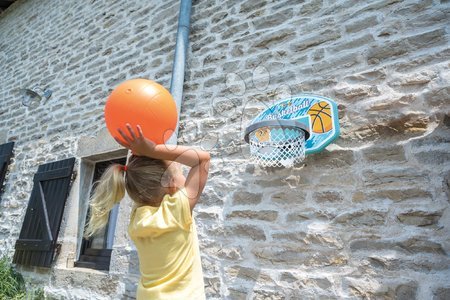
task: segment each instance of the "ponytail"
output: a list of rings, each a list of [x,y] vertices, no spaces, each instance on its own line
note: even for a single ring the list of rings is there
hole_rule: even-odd
[[[107,225],[109,216],[109,213],[112,209],[125,195],[125,182],[123,165],[114,164],[108,167],[101,177],[96,188],[94,193],[91,197],[90,202],[90,218],[84,234],[87,238],[94,235]]]

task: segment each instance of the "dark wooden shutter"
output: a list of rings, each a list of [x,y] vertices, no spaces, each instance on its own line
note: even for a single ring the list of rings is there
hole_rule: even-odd
[[[10,142],[5,144],[0,145],[0,197],[3,190],[3,184],[6,174],[9,163],[13,153],[14,142]]]
[[[37,172],[34,177],[34,184],[27,210],[20,234],[15,246],[14,263],[30,266],[50,267],[53,260],[56,247],[56,243],[63,214],[65,204],[69,191],[75,158],[72,158],[64,160],[40,165]]]

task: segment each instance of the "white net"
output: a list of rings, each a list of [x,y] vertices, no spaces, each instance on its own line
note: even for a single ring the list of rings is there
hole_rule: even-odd
[[[266,126],[255,130],[249,134],[250,153],[253,160],[260,165],[264,167],[291,167],[297,163],[301,162],[305,157],[305,134],[302,129],[293,127],[273,126]]]

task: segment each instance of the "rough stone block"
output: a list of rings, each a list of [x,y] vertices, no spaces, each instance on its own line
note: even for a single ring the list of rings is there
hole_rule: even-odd
[[[311,65],[312,70],[313,74],[323,74],[329,76],[339,70],[343,71],[345,69],[349,69],[353,67],[362,62],[360,53],[350,53],[339,56],[336,56],[331,59],[320,61]]]
[[[238,278],[247,281],[253,282],[257,282],[260,284],[269,285],[273,285],[274,281],[270,275],[260,269],[251,268],[240,265],[234,265],[226,268],[225,270],[228,275],[233,278]]]
[[[450,52],[450,48],[445,48],[447,49],[432,51],[434,52],[428,52],[425,54],[419,55],[415,58],[393,64],[396,66],[395,71],[400,72],[408,72],[415,71],[418,69],[422,69],[424,65],[439,65],[439,64],[447,61]]]
[[[208,256],[217,257],[222,259],[231,260],[235,261],[242,260],[243,250],[241,246],[226,245],[219,243],[215,240],[211,240],[206,237],[199,241],[201,250],[201,252]]]
[[[355,192],[352,196],[352,202],[356,202],[355,203],[366,201],[368,199],[366,195],[367,194],[361,191],[359,191]]]
[[[433,4],[433,0],[424,0],[422,1],[409,3],[405,5],[403,5],[393,12],[401,16],[410,16],[411,14],[415,14],[423,12],[427,8]]]
[[[212,206],[216,205],[221,206],[223,205],[223,198],[218,195],[214,193],[208,192],[204,192],[206,193],[203,193],[200,199],[199,203],[202,205],[208,206]]]
[[[284,240],[299,243],[297,242],[301,242],[304,246],[306,243],[305,244],[306,233],[304,232],[299,231],[297,232],[290,232],[276,233],[272,234],[272,237],[274,241],[280,240]]]
[[[386,69],[375,68],[374,69],[370,69],[365,71],[349,75],[344,78],[346,82],[351,83],[376,82],[383,82],[386,78]]]
[[[354,13],[350,16],[353,17],[363,15],[364,13],[376,11],[381,10],[387,7],[388,8],[394,4],[402,1],[400,0],[378,0],[380,1],[368,2],[364,2],[362,7],[353,12]],[[349,3],[352,4],[352,2]]]
[[[305,158],[305,163],[309,166],[323,170],[349,167],[355,163],[354,152],[350,150],[336,150],[330,151],[326,150],[316,154],[310,155]]]
[[[273,233],[272,237],[274,241],[278,240],[294,242],[295,243],[301,243],[301,245],[318,245],[323,246],[328,248],[339,249],[343,249],[343,243],[339,236],[333,233],[329,232],[316,232],[312,231],[307,233],[302,231],[292,231],[294,232]]]
[[[235,37],[244,36],[248,34],[250,32],[246,31],[249,27],[250,26],[246,23],[242,23],[231,27],[226,28],[224,32],[221,34],[222,40],[225,40],[231,37]]]
[[[258,18],[252,21],[253,25],[256,30],[274,27],[279,25],[282,24],[288,20],[293,17],[293,12],[290,8],[283,11],[278,12],[268,16]]]
[[[448,43],[448,41],[446,37],[446,31],[444,28],[440,28],[435,30],[420,34],[413,36],[410,37],[406,39],[407,42],[414,47],[414,49],[428,48],[432,46]]]
[[[404,107],[410,106],[411,105],[416,101],[417,97],[417,96],[413,94],[408,94],[410,95],[406,95],[399,97],[391,97],[387,99],[381,99],[371,103],[369,105],[367,108],[368,111],[372,111],[375,113],[373,114],[378,114],[382,112],[383,111],[390,111]]]
[[[167,19],[172,16],[177,15],[179,8],[176,4],[165,9],[157,10],[155,14],[153,16],[152,14],[151,22],[151,26],[155,26],[160,24],[161,22],[162,21]],[[144,14],[144,16],[146,15],[148,14]]]
[[[425,184],[429,183],[428,173],[419,171],[415,168],[407,168],[409,167],[402,168],[397,167],[390,169],[378,169],[363,172],[363,182],[366,187],[371,187],[376,188],[379,190],[384,189],[388,189],[393,187],[397,187],[401,188],[409,186],[416,186],[421,184]]]
[[[406,115],[400,115],[390,116],[384,120],[380,121],[379,117],[370,124],[358,128],[354,128],[350,134],[350,136],[354,135],[359,139],[365,141],[377,139],[381,137],[383,138],[383,142],[394,138],[398,138],[399,135],[415,136],[423,134],[427,129],[430,122],[430,117],[426,115],[422,114],[411,113]]]
[[[377,16],[369,16],[371,17],[366,17],[360,20],[358,20],[350,24],[345,26],[345,30],[349,33],[353,33],[373,27],[379,23],[378,20]]]
[[[382,199],[388,199],[392,201],[397,202],[409,200],[414,199],[419,199],[422,203],[427,201],[431,201],[433,198],[432,194],[428,190],[417,188],[408,188],[406,189],[392,189],[382,190],[371,192],[366,194],[366,198],[371,200]]]
[[[341,43],[339,43],[331,49],[337,53],[338,53],[345,50],[358,48],[363,46],[366,47],[376,40],[372,37],[372,34],[366,34],[366,35],[356,38],[352,39],[349,41],[346,40]],[[354,53],[353,56],[355,56]]]
[[[251,251],[256,258],[262,263],[273,265],[273,264],[280,265],[292,265],[312,267],[337,266],[346,265],[348,260],[346,256],[338,251],[334,251],[326,249],[321,249],[317,251],[314,251],[310,249],[291,245],[286,245],[282,246],[256,246]]]
[[[147,69],[147,65],[145,64],[141,64],[135,67],[130,69],[129,74],[133,76],[135,75],[144,73]]]
[[[264,53],[253,56],[246,59],[245,64],[245,68],[249,69],[253,69],[262,64],[264,64],[268,62],[269,61],[276,59],[276,55],[272,52],[273,53]]]
[[[440,271],[447,270],[450,266],[450,260],[444,257],[440,256],[431,255],[409,256],[392,256],[392,253],[387,252],[386,255],[379,254],[375,255],[370,255],[368,258],[367,263],[364,260],[363,264],[368,265],[375,270],[381,270],[382,272],[391,271],[397,272],[399,269],[416,271],[417,272],[421,272]]]
[[[268,178],[254,180],[256,181],[254,183],[265,188],[270,187],[278,187],[280,188],[285,187],[287,186],[287,182],[282,180],[282,178],[277,177],[273,177],[271,180],[268,176],[264,176]]]
[[[228,236],[235,236],[245,238],[249,238],[255,241],[261,241],[266,240],[266,236],[264,232],[260,227],[253,225],[249,225],[239,224],[241,225],[236,225],[232,226],[230,225],[226,227],[226,232]]]
[[[442,165],[446,164],[450,162],[450,151],[449,151],[430,150],[432,151],[425,151],[419,152],[414,154],[414,156],[417,160],[419,162],[422,164],[429,165]]]
[[[412,13],[413,18],[406,24],[405,25],[410,28],[417,28],[415,27],[424,28],[434,26],[441,23],[444,24],[447,22],[448,18],[448,11],[442,10],[443,11],[436,10],[435,10],[427,12],[423,12],[419,14],[415,13]]]
[[[211,21],[212,24],[218,23],[223,20],[229,15],[227,11],[219,11],[212,16]]]
[[[340,203],[345,200],[340,192],[332,191],[327,191],[325,192],[317,192],[313,194],[312,199],[316,201],[317,203],[330,202],[338,202]]]
[[[201,260],[202,266],[203,271],[204,269],[204,274],[207,276],[213,276],[219,272],[220,268],[221,268],[219,262],[215,259],[207,256],[203,256],[202,254]]]
[[[353,102],[365,98],[372,97],[380,95],[380,91],[378,90],[377,86],[373,85],[354,84],[350,85],[345,83],[342,83],[335,87],[334,92],[338,98],[343,98],[348,101],[352,101]]]
[[[204,47],[214,42],[217,39],[213,36],[211,36],[203,39],[196,43],[192,44],[192,46],[191,47],[193,52],[195,52],[202,49]]]
[[[318,288],[324,290],[328,290],[332,288],[332,282],[328,278],[324,277],[307,276],[299,274],[292,272],[282,272],[279,280],[288,282],[288,283],[297,287],[302,290],[308,289],[312,289],[316,290]]]
[[[350,242],[350,251],[369,251],[377,253],[384,251],[395,251],[406,255],[427,253],[429,254],[446,255],[446,253],[442,246],[442,244],[429,240],[425,237],[412,237],[408,239],[396,241],[392,240],[370,239],[362,239],[354,240]]]
[[[242,13],[248,13],[258,9],[262,7],[266,6],[267,2],[266,0],[246,0],[248,1],[244,1],[241,3],[239,12]]]
[[[319,61],[323,59],[325,55],[325,50],[323,49],[319,49],[315,51],[311,54],[311,58],[315,61]]]
[[[443,177],[442,184],[444,191],[445,192],[447,196],[447,199],[450,203],[450,172],[446,172],[448,173]]]
[[[432,254],[445,255],[447,254],[443,247],[441,243],[435,242],[430,240],[425,237],[412,237],[403,241],[399,241],[398,244],[401,248],[405,249],[408,253],[428,253]]]
[[[438,76],[436,72],[430,71],[421,71],[423,72],[412,74],[404,75],[400,75],[394,78],[389,82],[388,83],[389,86],[394,87],[398,87],[398,86],[402,87],[421,86],[426,84],[433,80]]]
[[[286,30],[282,30],[274,32],[264,36],[258,37],[251,47],[270,49],[270,48],[280,46],[285,44],[294,39],[296,34],[294,30],[290,29],[284,29]]]
[[[446,300],[450,299],[450,287],[442,287],[438,288],[434,291],[433,292],[433,300]]]
[[[404,285],[400,285],[395,288],[395,299],[401,300],[405,300],[416,299],[416,297],[418,286],[417,284],[402,284]]]
[[[306,193],[296,190],[294,191],[283,191],[277,192],[271,195],[270,199],[271,201],[280,205],[284,205],[288,206],[297,205],[303,203],[304,203],[306,197]]]
[[[370,299],[400,299],[405,300],[416,299],[416,296],[418,287],[418,283],[414,281],[410,281],[402,280],[403,282],[393,279],[392,280],[379,278],[353,277],[346,277],[343,284],[348,287],[350,293],[359,298]]]
[[[326,221],[331,220],[336,217],[336,215],[330,212],[322,211],[310,211],[309,209],[303,210],[304,211],[290,213],[288,214],[286,219],[288,223],[294,223],[301,222],[309,220],[322,220]]]
[[[287,299],[285,294],[279,291],[272,291],[256,289],[257,290],[254,290],[252,295],[252,299],[259,300],[265,300],[269,299],[274,300],[282,300]]]
[[[238,290],[236,287],[228,288],[228,292],[230,299],[237,300],[246,300],[247,298],[248,292],[242,287],[241,286]]]
[[[355,227],[372,226],[380,226],[384,224],[386,219],[387,212],[370,209],[366,209],[364,210],[359,210],[351,212],[342,213],[333,219],[333,223],[342,224],[349,226]]]
[[[221,284],[220,277],[204,277],[205,289],[205,295],[207,298],[214,297],[220,298]]]
[[[368,148],[363,150],[362,153],[366,160],[370,162],[393,162],[391,161],[400,162],[405,162],[406,160],[403,146],[398,145],[388,147],[374,147]]]
[[[221,52],[217,52],[217,53],[207,55],[204,59],[203,62],[203,66],[207,66],[208,65],[217,63],[224,60],[226,56],[225,54]]]
[[[238,191],[233,194],[233,205],[253,205],[258,204],[261,202],[262,198],[262,194],[260,193],[254,193],[243,191]]]
[[[441,88],[433,89],[423,94],[423,98],[426,102],[433,106],[443,106],[447,104],[448,104],[450,97],[450,87],[445,87]]]
[[[411,210],[404,212],[397,215],[397,218],[401,223],[409,225],[421,226],[425,226],[436,225],[439,221],[442,215],[442,211],[430,211],[414,210]]]
[[[214,212],[201,211],[197,212],[196,216],[198,219],[207,220],[217,221],[219,218],[219,217],[218,213]]]
[[[405,40],[401,40],[399,41],[395,41],[381,45],[374,46],[370,48],[367,55],[367,59],[369,64],[376,64],[382,61],[396,58],[404,55],[412,51],[412,47],[407,44]]]
[[[275,221],[278,217],[278,213],[279,212],[275,211],[266,210],[262,211],[246,210],[243,210],[239,211],[234,211],[230,213],[226,216],[228,220],[229,219],[233,219],[236,218],[240,219],[244,219],[268,221]]]
[[[441,149],[448,145],[450,146],[450,132],[449,127],[447,123],[450,118],[445,115],[440,121],[438,126],[429,134],[425,136],[412,140],[411,144],[413,152],[418,152],[418,150],[431,149],[436,148],[433,146],[438,146],[438,150],[440,147]]]
[[[311,37],[303,39],[298,42],[294,43],[291,44],[290,47],[292,50],[297,52],[302,51],[306,49],[320,45],[327,42],[339,39],[341,35],[338,31],[332,30],[329,29],[318,33]]]

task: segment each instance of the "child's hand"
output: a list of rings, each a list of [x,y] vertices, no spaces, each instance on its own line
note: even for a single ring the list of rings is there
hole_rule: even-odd
[[[116,138],[115,139],[119,144],[131,150],[133,155],[142,156],[148,155],[153,152],[156,145],[154,142],[144,137],[140,125],[137,125],[137,136],[129,123],[127,123],[126,126],[130,135],[125,134],[119,127],[118,131],[122,137],[125,142],[123,142]]]

